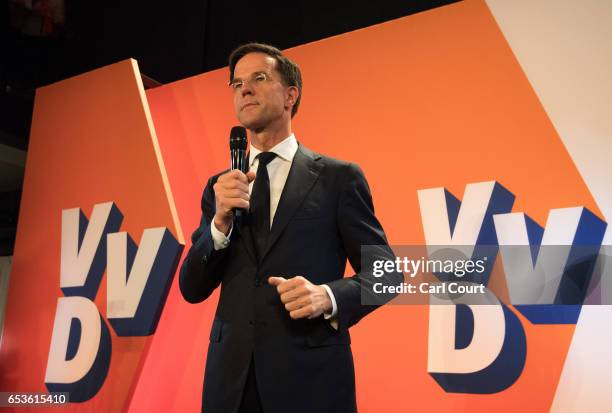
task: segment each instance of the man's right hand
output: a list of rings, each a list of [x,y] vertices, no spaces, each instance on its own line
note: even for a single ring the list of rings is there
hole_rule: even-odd
[[[233,219],[233,208],[240,208],[248,210],[250,205],[249,183],[255,179],[255,172],[242,173],[240,170],[232,170],[220,176],[213,187],[216,203],[216,212],[214,218],[214,224],[217,229],[227,235],[231,227]]]

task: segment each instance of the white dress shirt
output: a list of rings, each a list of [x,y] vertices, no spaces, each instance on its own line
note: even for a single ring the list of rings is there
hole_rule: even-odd
[[[273,220],[296,152],[298,148],[298,143],[293,133],[291,135],[273,147],[269,151],[277,155],[267,166],[270,183],[270,225],[272,226]],[[233,226],[231,227],[227,236],[215,227],[214,220],[211,223],[211,233],[215,250],[225,249],[229,244]],[[257,172],[259,161],[257,155],[262,152],[253,146],[250,146],[249,157],[249,171]],[[332,302],[332,313],[323,315],[327,319],[337,316],[337,304],[331,288],[325,284],[323,284]],[[254,181],[249,184],[249,195],[252,191]]]

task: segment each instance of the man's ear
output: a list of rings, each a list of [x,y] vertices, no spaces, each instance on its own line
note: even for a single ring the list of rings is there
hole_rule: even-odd
[[[287,89],[286,107],[293,107],[297,101],[300,92],[296,86],[289,86]]]

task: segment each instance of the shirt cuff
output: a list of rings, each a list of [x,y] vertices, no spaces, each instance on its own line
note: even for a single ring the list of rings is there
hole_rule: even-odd
[[[327,292],[329,296],[332,303],[332,309],[331,313],[324,313],[324,318],[326,319],[335,318],[337,315],[337,306],[334,294],[329,286],[325,284],[322,284],[322,286]]]
[[[229,232],[227,236],[222,232],[215,227],[214,220],[211,223],[211,233],[213,241],[214,249],[219,250],[223,249],[229,246],[230,241],[230,237],[233,229],[233,224],[230,228]]]

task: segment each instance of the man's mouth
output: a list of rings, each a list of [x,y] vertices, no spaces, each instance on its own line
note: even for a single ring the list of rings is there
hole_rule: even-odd
[[[244,105],[243,105],[241,109],[242,110],[246,109],[247,107],[259,105],[256,103],[248,103]]]

